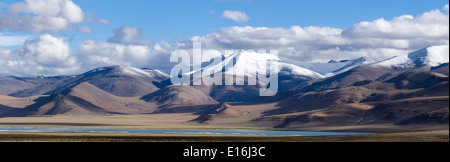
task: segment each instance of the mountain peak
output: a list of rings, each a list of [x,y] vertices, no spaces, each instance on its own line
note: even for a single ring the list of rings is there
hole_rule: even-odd
[[[214,71],[214,72],[221,71],[225,73],[225,74],[243,76],[252,76],[256,75],[247,70],[260,71],[268,71],[265,69],[267,61],[271,60],[274,61],[272,65],[277,66],[279,70],[275,72],[283,75],[288,74],[303,76],[306,76],[312,78],[322,78],[324,77],[320,74],[311,70],[297,66],[292,64],[284,63],[278,56],[267,53],[260,53],[252,51],[247,51],[241,49],[234,52],[230,54],[223,56],[223,62],[210,64],[205,67],[201,69],[195,70],[192,72],[184,74],[189,75],[194,73],[198,73],[202,71],[207,74]],[[206,62],[211,62],[209,61],[203,61]]]
[[[168,78],[168,75],[158,70],[154,70],[149,68],[141,69],[128,66],[118,65],[116,66],[110,66],[98,68],[92,70],[85,73],[86,74],[90,74],[107,73],[115,75],[123,75],[141,77],[153,77]]]
[[[443,45],[439,46],[430,46],[426,48],[421,49],[417,51],[402,55],[392,57],[392,58],[372,64],[371,66],[379,67],[392,68],[405,68],[417,66],[429,66],[434,67],[449,62],[449,45]]]

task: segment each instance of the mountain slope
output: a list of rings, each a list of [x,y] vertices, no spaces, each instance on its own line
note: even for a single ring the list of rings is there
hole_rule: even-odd
[[[84,100],[92,104],[102,108],[106,113],[115,114],[134,114],[147,113],[151,113],[155,111],[157,107],[155,104],[145,102],[136,97],[119,97],[109,93],[101,89],[86,82],[84,82],[72,88],[63,93],[65,96],[76,97]]]
[[[396,56],[383,61],[371,64],[370,66],[377,67],[381,67],[395,69],[402,69],[420,66],[425,66],[434,67],[438,66],[442,64],[449,63],[449,45],[443,45],[441,46],[433,46],[416,51],[408,54]]]
[[[41,96],[34,96],[26,98],[17,98],[9,96],[4,96],[0,95],[0,104],[5,106],[19,108],[23,108],[30,105],[36,103],[33,101],[40,97]]]
[[[167,75],[156,70],[143,70],[130,67],[120,66],[112,66],[110,67],[105,67],[92,70],[80,75],[69,76],[63,77],[68,79],[57,80],[54,82],[50,82],[34,87],[12,93],[9,95],[17,97],[25,97],[37,95],[48,95],[55,92],[60,93],[77,85],[83,82],[87,82],[105,91],[117,96],[132,97],[142,96],[160,89],[155,85],[169,78]]]
[[[377,124],[382,123],[407,124],[416,124],[431,123],[435,122],[444,124],[449,122],[449,96],[441,96],[439,97],[433,97],[411,98],[391,101],[380,103],[375,104],[374,108],[367,111],[365,115],[360,122],[362,124]]]
[[[398,76],[385,82],[369,81],[358,82],[351,86],[328,90],[304,93],[300,93],[281,101],[277,102],[278,109],[275,109],[265,112],[263,116],[255,120],[256,122],[271,123],[278,128],[297,128],[315,126],[348,125],[392,124],[397,125],[420,124],[448,124],[449,103],[448,90],[449,85],[448,76],[431,72],[416,72],[412,71]],[[280,121],[277,125],[275,121]]]
[[[293,88],[298,90],[296,91],[303,92],[320,91],[322,90],[338,88],[352,85],[356,82],[367,80],[374,80],[382,81],[390,79],[406,71],[407,70],[393,70],[385,68],[378,68],[365,65],[366,66],[360,66],[340,74],[327,78],[315,81],[310,85],[304,88],[300,87]]]
[[[19,97],[28,97],[36,95],[39,95],[39,93],[34,94],[30,95],[25,95],[21,96],[11,95],[15,92],[22,91],[26,92],[28,88],[29,89],[33,89],[33,88],[45,86],[49,88],[41,88],[44,89],[51,90],[56,88],[66,80],[70,79],[72,77],[66,76],[58,76],[54,77],[31,77],[27,78],[11,77],[0,77],[0,95],[9,95]]]
[[[219,103],[209,96],[205,94],[201,91],[195,88],[190,86],[178,85],[172,85],[159,90],[150,94],[144,96],[140,99],[150,102],[154,102],[158,103],[162,107],[185,106],[202,105],[211,105]]]
[[[374,62],[369,60],[365,57],[355,59],[351,60],[346,60],[338,61],[332,60],[327,63],[320,63],[300,62],[296,62],[295,64],[306,68],[319,73],[325,76],[325,77],[329,77],[340,74],[356,67],[366,65]]]
[[[442,74],[431,72],[411,72],[409,73],[404,73],[394,78],[387,81],[385,82],[390,83],[394,83],[396,88],[399,89],[410,89],[427,88],[432,85],[435,85],[442,82],[447,81],[449,80],[448,76]]]
[[[439,66],[433,67],[432,66],[431,71],[434,72],[442,74],[449,76],[449,63],[446,63]]]
[[[102,115],[106,115],[103,109],[92,104],[86,101],[79,98],[69,96],[65,96],[60,94],[52,94],[51,96],[45,97],[38,102],[23,109],[16,109],[6,112],[1,116],[6,117],[16,117],[39,116],[52,116],[56,115],[65,116],[81,116]]]
[[[250,76],[254,77],[256,74],[251,72],[266,72],[268,68],[266,64],[269,60],[276,61],[272,64],[277,67],[278,70],[274,72],[280,75],[295,75],[302,76],[314,79],[323,78],[323,75],[308,69],[300,67],[295,65],[282,62],[277,56],[270,54],[263,54],[255,52],[242,50],[238,50],[231,54],[225,55],[222,62],[209,64],[210,65],[204,64],[205,67],[201,69],[197,69],[189,73],[184,74],[189,75],[196,73],[201,73],[203,70],[203,74],[213,73],[218,71],[222,71],[226,75]],[[223,59],[217,58],[221,60]]]
[[[438,89],[445,87],[448,82],[448,76],[431,72],[407,72],[387,81],[383,82],[372,81],[368,80],[354,83],[353,85],[334,89],[329,89],[321,91],[314,91],[303,93],[299,93],[280,102],[279,105],[283,108],[269,113],[276,113],[280,114],[285,113],[289,113],[313,110],[342,104],[350,103],[373,102],[395,100],[415,97],[430,96],[430,95],[434,96],[448,93],[448,89]]]
[[[222,58],[218,58],[219,60],[223,60],[223,62],[211,62],[207,61],[202,64],[203,68],[194,70],[190,72],[183,75],[205,75],[216,72],[222,72],[222,81],[225,81],[220,85],[208,86],[203,84],[194,86],[196,88],[220,102],[230,102],[249,101],[259,96],[261,86],[258,81],[255,85],[249,85],[249,80],[257,77],[255,72],[264,73],[264,74],[268,71],[266,66],[268,61],[276,61],[272,64],[278,68],[274,73],[278,74],[278,82],[279,80],[278,90],[282,91],[290,89],[295,86],[304,86],[308,85],[308,81],[323,78],[323,75],[308,69],[291,64],[282,62],[277,56],[270,54],[263,54],[255,52],[242,50],[238,50],[230,54],[226,55]],[[225,85],[225,82],[229,80],[231,77],[233,85]],[[266,79],[263,77],[258,77],[259,82]],[[245,84],[243,85],[237,85],[238,82]],[[195,77],[193,77],[193,81],[196,82]]]

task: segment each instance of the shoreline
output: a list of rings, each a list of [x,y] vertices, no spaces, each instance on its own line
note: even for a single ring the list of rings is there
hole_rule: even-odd
[[[441,130],[437,131],[410,132],[404,133],[388,133],[374,134],[352,135],[322,136],[279,136],[257,135],[215,134],[184,134],[162,133],[109,133],[99,133],[95,132],[91,133],[83,132],[12,132],[0,132],[0,142],[449,142],[449,130]]]
[[[206,124],[199,124],[187,122],[199,116],[186,113],[184,114],[158,114],[136,115],[94,116],[83,116],[85,117],[71,116],[32,117],[0,118],[0,128],[43,128],[50,129],[54,128],[65,129],[157,129],[204,130],[236,130],[269,131],[297,131],[320,132],[343,132],[366,133],[377,133],[368,135],[336,136],[329,136],[325,137],[317,136],[280,136],[248,135],[229,135],[218,134],[207,135],[197,134],[191,135],[170,133],[172,134],[116,133],[94,133],[74,132],[70,133],[66,132],[59,133],[41,132],[0,132],[0,142],[80,142],[181,142],[185,141],[202,142],[304,142],[384,142],[448,142],[448,124],[412,125],[401,125],[383,124],[340,126],[311,126],[283,128],[271,128],[272,125],[267,125],[263,123],[248,122],[249,119],[234,118],[219,120]]]
[[[95,129],[83,128],[79,129],[61,128],[0,128],[0,132],[21,133],[35,133],[33,132],[42,133],[114,133],[121,133],[144,134],[177,134],[182,135],[186,134],[205,135],[236,135],[249,136],[247,135],[264,136],[328,136],[351,135],[376,134],[376,133],[350,132],[336,132],[314,131],[300,131],[272,130],[264,130],[232,129],[174,129]]]

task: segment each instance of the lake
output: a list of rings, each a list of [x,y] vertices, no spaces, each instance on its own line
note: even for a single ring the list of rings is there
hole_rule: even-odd
[[[67,129],[45,128],[0,128],[0,131],[7,132],[87,132],[110,133],[163,133],[186,134],[230,134],[253,135],[272,135],[295,136],[327,136],[344,135],[348,135],[369,134],[367,133],[345,132],[322,132],[300,131],[274,131],[252,130],[193,130],[171,129]]]

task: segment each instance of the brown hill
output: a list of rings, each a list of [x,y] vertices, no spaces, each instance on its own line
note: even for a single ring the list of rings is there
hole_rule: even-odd
[[[103,108],[104,111],[108,113],[132,114],[141,113],[151,113],[155,111],[157,106],[154,104],[143,101],[136,97],[119,97],[109,93],[101,89],[86,82],[84,82],[68,90],[64,94],[67,96],[71,96],[76,97],[82,99],[99,107]]]
[[[449,120],[448,116],[449,112],[449,96],[442,96],[440,97],[428,97],[412,98],[400,100],[379,103],[375,103],[373,108],[367,111],[360,123],[363,124],[392,123],[397,124],[418,124],[434,122],[437,123],[447,123],[448,125]]]
[[[40,88],[43,89],[55,89],[62,83],[66,80],[70,79],[72,77],[66,76],[57,76],[55,77],[33,77],[29,78],[9,77],[0,77],[0,95],[9,95],[17,97],[27,97],[39,95],[45,93],[37,93],[24,95],[14,95],[17,92],[24,91],[24,94],[28,93],[28,89],[33,89],[37,87],[47,87],[45,88]]]
[[[198,105],[212,105],[219,103],[209,96],[205,94],[201,91],[195,88],[190,86],[180,85],[172,85],[159,90],[140,98],[148,102],[156,102],[161,107],[187,106]]]
[[[369,84],[361,86],[351,86],[338,89],[315,92],[300,93],[279,102],[280,109],[274,110],[266,113],[267,115],[272,114],[280,114],[301,112],[315,110],[339,105],[344,104],[356,103],[360,103],[366,100],[370,99],[377,98],[377,96],[386,95],[382,97],[378,97],[377,101],[378,100],[390,100],[385,97],[387,96],[391,97],[394,96],[399,95],[405,92],[405,90],[396,90],[393,84],[389,84],[378,82],[374,82]]]
[[[441,65],[436,67],[432,67],[431,70],[433,72],[439,73],[442,74],[449,76],[449,63],[445,63],[447,64],[443,64]]]
[[[277,108],[264,112],[261,117],[254,120],[254,122],[262,124],[271,125],[278,128],[300,128],[320,126],[329,126],[338,125],[342,126],[380,124],[394,124],[398,125],[411,124],[448,124],[448,107],[449,103],[448,96],[448,77],[436,73],[428,72],[413,72],[415,71],[402,74],[386,82],[370,81],[363,81],[355,83],[351,86],[328,90],[304,93],[300,93],[286,99],[276,102]],[[411,84],[400,84],[406,82]]]
[[[427,88],[441,82],[447,81],[449,80],[448,76],[442,74],[431,72],[407,72],[409,73],[404,73],[394,78],[387,81],[387,83],[395,83],[396,88],[399,89],[410,89]]]
[[[33,84],[32,84],[18,80],[18,79],[10,77],[0,77],[0,95],[7,95],[16,91],[21,90],[28,88],[33,87]]]
[[[195,119],[191,120],[191,122],[202,123],[200,124],[209,123],[230,123],[238,121],[247,122],[251,121],[260,117],[263,116],[264,112],[274,110],[279,108],[275,103],[271,103],[257,104],[253,103],[248,105],[248,102],[238,102],[236,103],[221,103],[216,105],[212,105],[207,107],[203,109],[203,110],[193,114],[199,115],[199,117]],[[260,123],[256,123],[257,126],[261,126]]]
[[[0,104],[6,106],[18,108],[25,108],[25,107],[35,103],[34,99],[35,100],[40,97],[43,97],[41,96],[36,96],[25,98],[17,98],[9,96],[4,96],[0,95]]]
[[[275,128],[288,128],[301,127],[324,126],[332,126],[353,125],[357,124],[368,109],[372,108],[372,106],[364,104],[356,103],[358,104],[342,104],[321,109],[314,110],[296,113],[290,113],[284,114],[263,116],[254,120],[256,122],[271,125]]]
[[[53,94],[50,96],[44,97],[38,102],[23,109],[17,109],[9,111],[4,113],[3,116],[14,117],[39,116],[48,116],[48,115],[52,116],[56,115],[67,116],[75,116],[106,115],[103,109],[92,104],[86,101],[79,98],[70,96],[66,96],[59,94]]]
[[[368,80],[381,81],[386,81],[395,77],[403,73],[413,71],[429,71],[429,67],[419,67],[403,69],[396,69],[377,67],[367,65],[365,66],[360,66],[343,73],[339,74],[335,76],[316,81],[310,85],[306,87],[302,88],[298,88],[297,91],[302,92],[320,91],[322,90],[345,87],[352,85],[357,82]]]
[[[233,80],[233,85],[216,85],[212,86],[202,85],[198,85],[192,86],[210,96],[215,100],[219,102],[238,102],[251,101],[260,98],[260,89],[262,86],[257,83],[259,85],[248,85],[248,78],[243,79],[244,85],[236,85],[236,78],[233,78],[235,76],[227,76],[223,74],[222,78],[227,78],[231,77]],[[287,91],[294,88],[292,87],[302,88],[310,85],[313,79],[308,77],[295,75],[285,75],[280,73],[278,77],[279,82],[278,87],[278,91]],[[225,79],[223,79],[223,83],[225,83]]]

